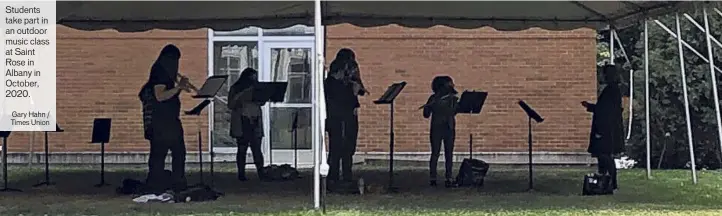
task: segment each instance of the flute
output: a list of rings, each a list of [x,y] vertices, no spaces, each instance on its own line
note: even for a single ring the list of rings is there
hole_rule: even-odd
[[[450,93],[446,95],[445,95],[438,99],[433,100],[428,103],[423,105],[418,108],[420,110],[424,108],[432,105],[437,102],[446,98],[454,95],[454,93]]]
[[[196,93],[200,90],[197,88],[189,81],[186,86],[182,86],[182,88],[188,92],[190,92],[190,90],[194,91]],[[185,78],[189,80],[188,77],[184,76],[179,73],[178,73],[176,78],[178,78],[175,80],[176,84],[180,84],[180,79],[181,81],[184,77]],[[186,88],[187,87],[187,90]]]
[[[193,91],[194,93],[198,93],[199,91],[200,90],[196,87],[189,81],[187,84],[187,86],[182,87],[184,90],[188,92]],[[229,103],[224,99],[216,95],[215,97],[214,95],[214,99],[223,103],[225,104]],[[179,72],[176,77],[177,78],[175,81],[178,85],[179,81],[183,78],[187,78],[188,77],[181,75]]]

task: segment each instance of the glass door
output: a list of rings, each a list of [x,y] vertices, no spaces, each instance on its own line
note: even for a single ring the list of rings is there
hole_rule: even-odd
[[[264,124],[265,134],[264,141],[265,159],[267,163],[278,164],[289,164],[293,166],[297,159],[298,166],[306,166],[312,164],[313,157],[312,146],[312,92],[314,47],[313,42],[275,42],[265,41],[263,47],[262,70],[260,78],[262,81],[287,82],[288,84],[284,102],[267,104],[264,108]],[[296,126],[294,131],[294,121]]]

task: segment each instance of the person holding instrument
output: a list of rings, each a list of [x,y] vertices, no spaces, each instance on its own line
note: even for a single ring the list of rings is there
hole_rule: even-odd
[[[145,138],[150,141],[149,170],[147,184],[154,193],[162,193],[169,188],[179,191],[183,190],[187,187],[185,177],[185,169],[186,149],[183,137],[184,133],[180,118],[181,103],[179,97],[181,91],[190,92],[188,79],[183,77],[175,84],[178,74],[179,60],[181,56],[180,50],[174,45],[170,44],[164,47],[152,66],[149,78],[139,93],[144,109],[144,120]],[[169,149],[172,153],[172,180],[170,187],[164,175],[165,160]]]
[[[330,170],[328,175],[329,185],[331,189],[342,185],[336,185],[336,183],[349,183],[353,182],[352,171],[352,160],[356,150],[358,131],[358,109],[360,105],[358,98],[359,95],[363,96],[368,93],[361,80],[359,67],[356,61],[354,52],[351,49],[345,48],[339,51],[330,65],[328,77],[325,79],[324,83],[327,114],[326,127],[329,138],[329,152],[328,161]],[[339,176],[340,169],[343,173]],[[336,182],[342,179],[344,182]]]
[[[258,102],[253,100],[253,93],[258,82],[258,72],[251,68],[246,68],[241,74],[239,78],[231,87],[229,94],[228,108],[231,110],[231,120],[230,135],[236,139],[238,146],[236,160],[238,172],[238,180],[242,181],[246,181],[245,170],[247,151],[250,146],[253,157],[253,161],[256,167],[259,179],[266,180],[263,170],[264,160],[263,155],[261,151],[262,139],[264,135],[263,128],[262,112],[261,108],[266,102]]]
[[[453,153],[455,137],[455,117],[457,113],[458,103],[457,91],[454,88],[454,84],[452,78],[448,76],[436,76],[432,82],[432,91],[434,92],[429,98],[426,104],[422,106],[424,119],[431,117],[430,132],[431,155],[429,163],[430,175],[430,186],[436,186],[437,176],[437,166],[443,141],[445,160],[445,187],[453,187],[452,173],[453,171]]]
[[[614,65],[605,65],[603,68],[604,81],[606,85],[597,100],[597,104],[593,104],[586,101],[581,102],[588,112],[592,112],[593,114],[589,146],[587,150],[594,157],[598,158],[598,172],[603,175],[608,174],[611,178],[612,190],[617,190],[617,179],[616,164],[613,158],[613,154],[618,154],[624,151],[622,105],[622,95],[618,86],[619,80],[617,69]]]

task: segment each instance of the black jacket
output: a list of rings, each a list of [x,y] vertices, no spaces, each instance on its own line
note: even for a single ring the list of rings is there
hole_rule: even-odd
[[[623,110],[622,105],[622,96],[618,86],[613,84],[605,87],[599,97],[597,104],[589,104],[587,111],[593,113],[592,125],[591,130],[589,148],[586,150],[594,156],[602,154],[616,154],[624,152],[623,123],[622,114]],[[602,137],[597,138],[597,134]]]
[[[350,82],[346,82],[334,78],[329,75],[324,82],[324,87],[326,103],[327,115],[330,118],[342,118],[346,117],[353,116],[353,109],[360,107],[360,105],[357,94],[354,92],[353,87]]]
[[[458,112],[458,97],[454,94],[442,95],[434,94],[429,97],[426,104],[429,105],[424,107],[423,112],[424,118],[428,118],[431,117],[431,130],[440,129],[455,129],[455,117]]]

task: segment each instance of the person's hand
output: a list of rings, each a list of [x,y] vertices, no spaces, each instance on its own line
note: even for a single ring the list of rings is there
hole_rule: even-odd
[[[359,91],[361,93],[358,95],[364,96],[368,96],[366,95],[370,96],[371,93],[367,90],[363,88]]]
[[[586,108],[588,108],[590,104],[586,101],[582,101],[581,103],[583,107],[584,106]]]
[[[358,108],[354,108],[353,113],[356,117],[358,114]]]
[[[597,140],[598,139],[602,138],[602,135],[598,134],[595,133],[594,136]]]
[[[190,92],[190,86],[189,79],[186,77],[184,76],[183,75],[178,83],[178,87],[183,90],[187,92]]]

